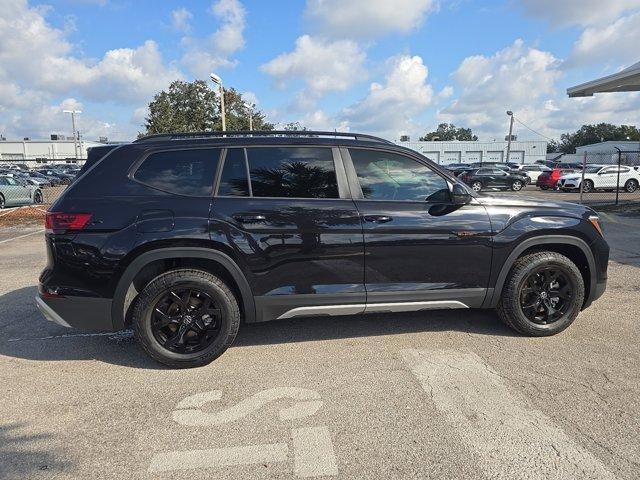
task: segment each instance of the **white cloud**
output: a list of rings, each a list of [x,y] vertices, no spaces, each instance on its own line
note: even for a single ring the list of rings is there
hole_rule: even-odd
[[[555,93],[555,83],[561,77],[559,61],[551,53],[525,46],[523,40],[516,40],[512,45],[489,56],[478,55],[465,58],[457,69],[452,75],[460,87],[461,94],[439,113],[439,118],[471,128],[489,136],[501,131],[506,119],[505,111],[511,109],[525,116],[527,111],[536,112],[534,106]]]
[[[190,22],[193,17],[193,15],[190,11],[183,7],[172,11],[171,16],[172,27],[177,31],[182,32],[186,32],[190,31],[191,27]]]
[[[640,0],[634,0],[541,0],[520,0],[526,13],[545,20],[556,26],[570,26],[575,25],[586,26],[599,24],[604,25],[618,18],[621,14],[640,8]]]
[[[425,109],[431,105],[433,98],[433,89],[427,82],[428,70],[420,56],[403,56],[393,58],[388,61],[389,72],[386,77],[385,84],[372,83],[367,96],[361,101],[347,108],[342,112],[341,117],[351,130],[379,134],[394,139],[400,133],[417,131],[416,119]]]
[[[438,3],[434,0],[307,0],[306,16],[317,24],[318,28],[323,32],[345,38],[373,38],[390,33],[407,33],[419,27],[429,13],[438,9]]]
[[[460,95],[437,114],[438,120],[472,128],[482,139],[497,139],[505,137],[509,121],[505,110],[512,110],[518,119],[545,136],[556,138],[562,133],[577,130],[582,124],[607,122],[618,124],[640,124],[640,94],[608,94],[587,98],[567,98],[564,88],[559,88],[558,83],[562,77],[561,62],[550,53],[526,46],[521,40],[517,40],[514,44],[489,56],[479,55],[465,58],[452,76],[459,85]],[[522,138],[541,138],[516,122],[514,131]]]
[[[584,30],[574,45],[573,51],[568,60],[568,66],[591,64],[610,64],[614,62],[616,67],[622,64],[632,64],[640,59],[640,51],[638,47],[640,43],[640,12],[620,18],[613,23],[605,26],[589,27]]]
[[[107,51],[101,59],[90,59],[76,54],[77,47],[68,40],[69,29],[57,29],[49,24],[46,17],[51,12],[51,7],[30,7],[25,0],[0,0],[0,87],[2,92],[0,126],[7,135],[19,136],[30,135],[46,135],[53,131],[57,131],[64,120],[59,112],[62,100],[66,97],[80,98],[89,102],[104,102],[137,105],[144,103],[156,92],[182,76],[178,70],[164,62],[155,42],[149,40],[136,48],[121,48]],[[84,112],[85,125],[93,125],[96,131],[111,123],[92,119],[90,112]]]
[[[209,12],[222,23],[215,32],[205,39],[188,36],[183,37],[181,42],[185,52],[181,61],[193,74],[200,78],[208,78],[209,73],[221,67],[233,67],[237,62],[229,57],[245,46],[243,34],[246,24],[246,12],[242,4],[237,0],[218,0],[209,8]]]
[[[294,79],[303,79],[307,87],[302,96],[311,95],[310,100],[314,100],[331,91],[343,91],[365,78],[366,74],[363,66],[366,55],[355,42],[348,40],[329,41],[307,35],[303,35],[296,40],[294,50],[288,53],[283,53],[260,67],[262,71],[272,76],[277,87],[284,88]]]

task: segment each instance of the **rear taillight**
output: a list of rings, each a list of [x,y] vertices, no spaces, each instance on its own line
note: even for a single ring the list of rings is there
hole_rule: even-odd
[[[48,233],[62,233],[70,231],[78,231],[83,230],[90,220],[93,215],[86,213],[71,213],[51,212],[47,212],[45,219],[45,228]]]

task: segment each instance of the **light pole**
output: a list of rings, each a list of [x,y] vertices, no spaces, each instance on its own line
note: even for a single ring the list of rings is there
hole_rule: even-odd
[[[222,132],[226,131],[225,105],[224,102],[224,91],[221,77],[211,72],[210,77],[213,82],[219,86],[220,98],[221,121],[222,123]]]
[[[253,106],[250,104],[246,102],[244,102],[244,106],[247,110],[248,112],[249,126],[249,130],[252,131],[253,129],[253,123],[252,119],[253,115]]]
[[[514,119],[513,112],[511,111],[507,111],[506,113],[510,118],[510,122],[509,133],[507,141],[507,148],[506,161],[504,162],[509,162],[510,158],[511,143]]]
[[[72,124],[72,132],[73,130],[74,145],[75,157],[77,160],[78,156],[78,143],[79,137],[78,133],[76,129],[76,123],[75,116],[76,114],[80,114],[83,112],[79,110],[63,110],[63,113],[67,113],[71,114]]]

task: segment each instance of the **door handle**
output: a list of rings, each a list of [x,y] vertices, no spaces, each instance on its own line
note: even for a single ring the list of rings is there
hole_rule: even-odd
[[[241,223],[258,223],[266,221],[266,216],[262,215],[238,215],[233,217],[236,220]]]
[[[391,221],[394,219],[390,216],[384,215],[365,215],[364,218],[365,221],[373,223],[386,223]]]

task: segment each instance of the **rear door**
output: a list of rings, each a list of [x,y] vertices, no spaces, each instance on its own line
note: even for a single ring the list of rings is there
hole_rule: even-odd
[[[226,150],[211,211],[210,232],[212,241],[231,246],[232,254],[244,270],[255,297],[258,321],[308,315],[333,315],[363,312],[366,298],[364,283],[364,251],[362,229],[358,212],[350,196],[343,167],[337,149],[326,146],[264,146],[265,147],[230,148]]]
[[[350,148],[341,150],[355,202],[362,219],[365,243],[365,281],[367,292],[367,311],[388,310],[395,311],[441,307],[480,306],[484,298],[489,279],[491,256],[491,227],[486,209],[476,201],[463,206],[451,205],[448,180],[429,166],[410,156],[382,149]]]

